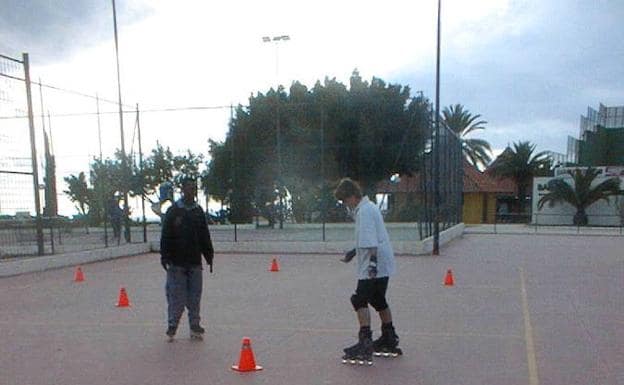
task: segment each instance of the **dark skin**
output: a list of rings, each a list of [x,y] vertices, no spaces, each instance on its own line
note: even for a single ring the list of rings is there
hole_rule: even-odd
[[[191,204],[195,202],[195,198],[197,194],[197,187],[196,183],[192,182],[188,181],[190,182],[185,182],[182,186],[182,188],[183,200],[185,204]]]

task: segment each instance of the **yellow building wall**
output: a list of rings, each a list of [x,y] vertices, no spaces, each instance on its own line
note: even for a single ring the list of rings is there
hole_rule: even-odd
[[[463,216],[463,222],[467,224],[494,223],[496,212],[496,195],[491,193],[464,193]]]
[[[496,194],[490,193],[486,193],[487,199],[487,219],[486,223],[492,224],[495,223],[496,209]]]
[[[482,194],[478,193],[464,193],[463,212],[463,222],[467,224],[477,224],[482,222],[483,202]]]

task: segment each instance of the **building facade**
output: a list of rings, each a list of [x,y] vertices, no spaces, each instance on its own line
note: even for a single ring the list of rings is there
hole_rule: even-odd
[[[610,107],[600,104],[598,110],[588,107],[587,115],[580,118],[579,139],[568,137],[567,156],[568,162],[584,166],[605,166],[624,165],[624,106],[618,106]]]

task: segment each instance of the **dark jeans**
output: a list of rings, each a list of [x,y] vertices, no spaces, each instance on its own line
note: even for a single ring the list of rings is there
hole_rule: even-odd
[[[188,309],[189,326],[198,326],[200,323],[200,304],[202,292],[203,279],[202,274],[202,267],[199,265],[188,267],[170,266],[167,271],[166,290],[166,294],[168,305],[168,326],[177,328],[180,319],[185,307]]]

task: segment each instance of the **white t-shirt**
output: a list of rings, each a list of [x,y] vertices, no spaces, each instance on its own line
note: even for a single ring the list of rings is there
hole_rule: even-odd
[[[381,213],[378,207],[368,199],[365,195],[354,210],[355,222],[355,230],[357,266],[357,271],[358,279],[368,279],[368,269],[370,261],[370,248],[377,248],[377,278],[393,276],[395,272],[395,266],[394,255],[387,231],[385,227]]]

